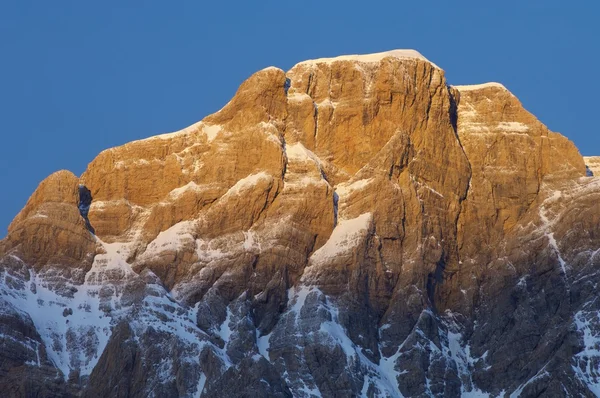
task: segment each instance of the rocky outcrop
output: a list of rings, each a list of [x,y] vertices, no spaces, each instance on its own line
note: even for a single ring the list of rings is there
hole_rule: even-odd
[[[587,169],[586,169],[588,177],[589,176],[596,176],[600,175],[600,157],[596,156],[587,156],[589,157],[584,157],[584,159]]]
[[[477,396],[593,396],[599,387],[597,341],[600,325],[595,297],[600,181],[586,175],[584,160],[570,140],[545,128],[504,86],[492,83],[476,86],[449,86],[442,70],[414,51],[401,51],[305,61],[286,72],[272,67],[253,74],[224,108],[185,130],[130,143],[101,152],[79,179],[68,172],[57,172],[43,182],[11,225],[8,237],[0,243],[0,318],[19,332],[3,331],[1,381],[15,386],[12,396],[40,395],[121,396]]]
[[[9,226],[8,235],[0,244],[0,252],[5,257],[1,260],[7,279],[7,283],[23,285],[23,280],[29,281],[31,272],[43,275],[46,284],[51,285],[53,290],[64,296],[72,296],[73,292],[70,283],[81,283],[92,264],[96,250],[96,241],[87,229],[78,209],[79,195],[79,179],[69,171],[60,171],[51,175],[42,182],[22,210]]]

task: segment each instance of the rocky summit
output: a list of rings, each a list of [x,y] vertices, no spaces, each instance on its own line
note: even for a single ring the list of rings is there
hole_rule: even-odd
[[[446,80],[444,71],[415,51],[397,50],[384,53],[304,61],[286,72],[273,66],[250,75],[224,109],[181,131],[133,142],[101,152],[79,178],[69,171],[57,171],[42,182],[10,226],[7,237],[0,242],[0,390],[5,397],[587,397],[600,396],[600,206],[600,158],[583,158],[570,140],[544,126],[500,83],[453,87]]]

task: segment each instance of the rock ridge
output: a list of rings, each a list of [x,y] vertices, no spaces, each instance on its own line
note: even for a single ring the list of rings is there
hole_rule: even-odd
[[[221,110],[180,131],[140,140],[102,151],[79,178],[67,171],[56,172],[41,183],[0,242],[0,316],[10,328],[1,329],[0,385],[14,385],[11,397],[38,393],[43,396],[370,396],[593,396],[600,388],[596,335],[600,335],[599,314],[594,291],[598,276],[600,179],[585,174],[593,159],[585,160],[570,140],[549,130],[500,83],[449,86],[443,70],[412,49],[302,61],[286,72],[270,66],[250,76]]]

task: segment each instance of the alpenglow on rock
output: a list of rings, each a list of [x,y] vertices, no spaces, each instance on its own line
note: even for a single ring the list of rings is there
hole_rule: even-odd
[[[302,61],[287,72],[271,66],[250,76],[222,110],[181,131],[133,142],[101,152],[80,177],[61,170],[44,180],[11,224],[6,238],[0,242],[0,391],[7,397],[356,397],[477,397],[600,396],[600,302],[595,291],[600,279],[600,177],[592,177],[573,142],[543,125],[503,85],[450,86],[442,70],[414,51],[400,50],[377,54]],[[598,170],[593,157],[588,169]]]

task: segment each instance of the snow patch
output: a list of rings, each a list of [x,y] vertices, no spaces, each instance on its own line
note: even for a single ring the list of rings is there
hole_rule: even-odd
[[[272,332],[268,334],[257,338],[257,347],[259,351],[259,352],[263,357],[269,361],[270,361],[269,355],[270,343],[270,339],[272,335]]]
[[[198,192],[202,191],[202,187],[192,181],[190,181],[190,182],[183,186],[182,187],[176,188],[171,191],[168,196],[174,199],[178,198],[186,192],[189,191],[193,191]]]
[[[583,340],[584,349],[574,356],[572,367],[578,378],[585,383],[588,387],[596,396],[600,396],[600,368],[598,360],[600,356],[600,313],[597,311],[579,311],[574,318],[575,325]]]
[[[281,69],[274,66],[269,66],[264,68],[260,71],[262,72],[263,71],[282,71]]]
[[[105,279],[105,270],[121,270],[125,275],[132,272],[122,257],[128,253],[123,244],[118,243],[108,244],[98,240],[104,247],[106,253],[96,255],[93,264],[82,285],[72,285],[74,292],[72,297],[62,296],[47,286],[43,277],[31,271],[25,288],[21,290],[10,289],[5,286],[0,292],[7,301],[31,318],[46,347],[48,357],[67,379],[71,370],[79,370],[82,376],[89,375],[97,363],[112,333],[112,317],[101,308],[99,292]]]
[[[184,136],[199,132],[203,133],[206,137],[208,142],[212,142],[221,131],[223,130],[221,125],[217,125],[207,124],[202,121],[200,121],[189,126],[181,130],[174,132],[156,135],[140,141],[159,139],[164,140],[169,140],[180,136]]]
[[[194,241],[194,238],[192,234],[194,223],[191,221],[182,221],[159,233],[159,234],[147,247],[145,252],[140,256],[140,260],[146,259],[159,254],[165,251],[177,251],[185,244],[183,243]]]
[[[132,142],[137,142],[141,141],[158,139],[165,140],[172,139],[179,136],[184,136],[199,131],[204,126],[203,122],[197,122],[181,130],[169,133],[161,134],[150,137],[149,138],[137,141]]]
[[[289,311],[295,313],[296,324],[298,321],[299,316],[301,310],[304,306],[306,299],[310,293],[314,290],[312,287],[301,285],[301,286],[290,288],[288,291],[288,303]]]
[[[539,215],[542,222],[540,229],[544,234],[547,238],[550,246],[558,257],[558,260],[565,278],[567,277],[567,265],[561,254],[558,244],[554,236],[554,234],[551,230],[556,220],[552,220],[552,221],[548,218],[548,214],[545,205],[556,201],[561,198],[562,194],[560,191],[555,191],[541,204],[539,211]]]
[[[398,349],[395,354],[389,357],[385,357],[380,352],[380,360],[378,364],[383,381],[387,382],[388,387],[391,387],[391,391],[395,392],[399,398],[403,396],[400,391],[398,387],[398,383],[397,379],[400,373],[395,370],[396,362],[400,356],[403,343]]]
[[[525,132],[529,131],[529,126],[523,123],[517,122],[499,122],[496,128],[502,130],[512,132]]]
[[[359,242],[367,233],[370,227],[372,220],[372,213],[365,213],[353,219],[345,220],[340,220],[336,226],[327,242],[320,248],[311,255],[310,262],[314,264],[322,263],[349,251],[357,246]]]
[[[548,373],[545,369],[545,365],[541,370],[536,373],[536,375],[529,379],[510,395],[510,398],[517,398],[521,397],[521,395],[525,387],[531,383],[539,379],[544,379],[542,378],[550,377],[550,373]]]
[[[487,83],[471,85],[461,85],[451,86],[462,92],[466,91],[470,91],[479,90],[487,88],[497,88],[502,89],[506,91],[508,91],[508,90],[505,86],[500,83],[494,82],[489,82]]]
[[[257,250],[260,251],[260,244],[258,240],[258,238],[255,232],[253,231],[245,231],[247,232],[243,232],[244,236],[243,249],[247,251],[251,251],[255,249],[259,249]]]
[[[417,51],[410,49],[398,49],[389,51],[369,54],[357,55],[344,55],[331,58],[322,58],[304,61],[297,65],[310,64],[331,64],[335,62],[346,61],[354,61],[364,63],[378,63],[387,57],[391,57],[403,60],[406,59],[414,59],[424,61],[429,63],[436,68],[440,69],[439,67],[430,61]]]
[[[203,125],[202,131],[203,131],[207,138],[208,142],[212,142],[216,137],[222,130],[222,126],[218,125]]]
[[[347,182],[338,184],[335,188],[337,194],[342,198],[346,197],[355,191],[361,190],[367,187],[373,180],[372,177],[368,179],[363,179],[359,180],[349,183]]]
[[[234,195],[240,195],[242,191],[249,189],[256,185],[259,181],[264,180],[270,180],[272,177],[265,172],[260,172],[258,173],[249,175],[246,177],[241,179],[235,184],[225,193],[224,197]]]
[[[316,157],[312,152],[305,148],[303,144],[299,142],[290,145],[286,145],[286,152],[288,160],[300,161],[305,162],[313,160],[313,162]]]
[[[204,389],[207,378],[204,372],[200,375],[200,378],[198,382],[198,383],[195,397],[198,398],[201,396]]]
[[[347,335],[344,328],[339,322],[339,311],[336,307],[325,305],[331,316],[331,321],[328,321],[321,323],[319,331],[326,334],[340,346],[349,360],[353,355],[357,354],[357,350],[354,344]]]
[[[221,338],[225,343],[225,348],[231,339],[231,336],[233,332],[230,326],[231,322],[232,314],[231,310],[228,306],[227,309],[227,313],[226,318],[221,326],[217,332],[217,335],[221,337]]]

